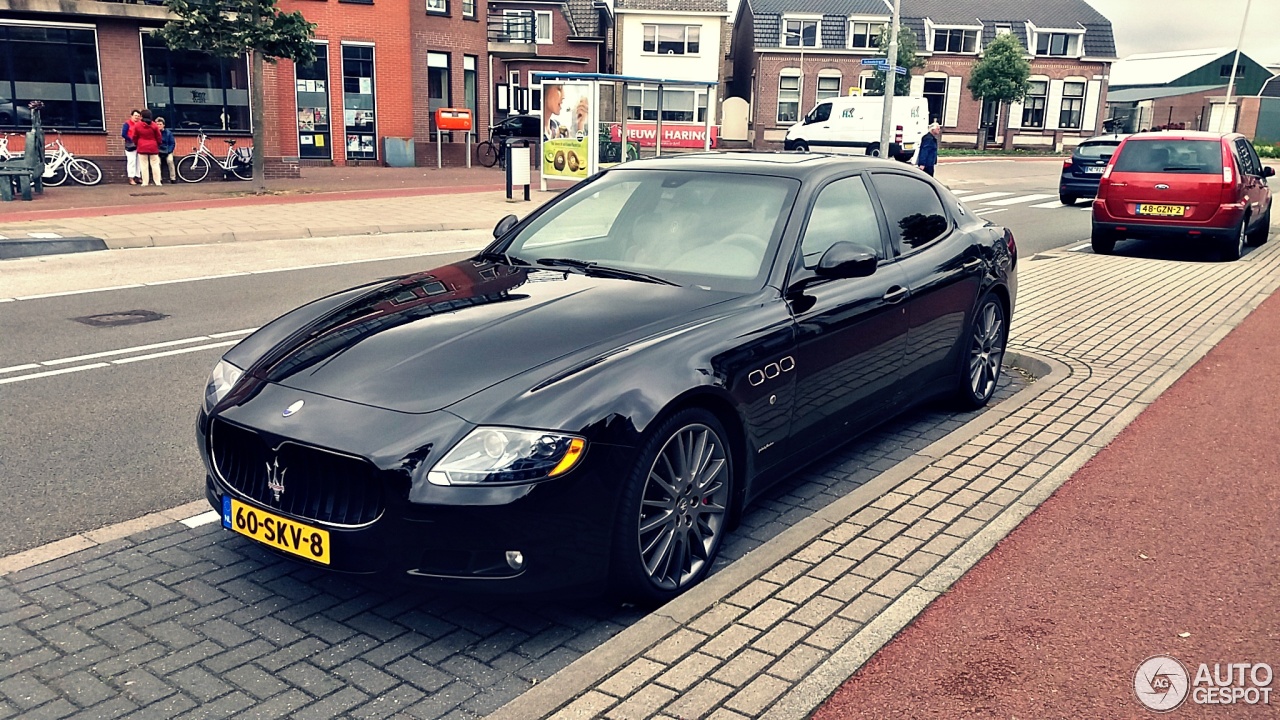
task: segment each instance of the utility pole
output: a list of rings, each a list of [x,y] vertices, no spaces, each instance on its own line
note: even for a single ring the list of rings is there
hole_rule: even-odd
[[[1236,45],[1227,92],[1226,101],[1224,111],[1230,113],[1230,118],[1223,117],[1223,122],[1230,121],[1230,127],[1223,127],[1220,123],[1219,131],[1230,132],[1235,128],[1235,119],[1237,114],[1232,103],[1234,87],[1240,54],[1240,49],[1247,26],[1247,22],[1252,0],[1246,0],[1246,7],[1244,17]]]
[[[884,95],[881,133],[880,138],[880,152],[882,157],[888,157],[893,135],[892,104],[894,99],[898,51],[898,30],[900,22],[900,0],[894,0],[889,45],[887,53],[887,66],[885,70]]]

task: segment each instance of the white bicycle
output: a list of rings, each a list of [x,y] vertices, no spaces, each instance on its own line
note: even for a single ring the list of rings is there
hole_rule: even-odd
[[[75,157],[63,144],[58,130],[45,131],[54,135],[54,139],[46,145],[45,169],[43,175],[43,184],[47,186],[60,186],[69,178],[82,185],[91,186],[98,184],[102,179],[102,169],[91,160]]]
[[[240,180],[249,181],[252,177],[253,147],[237,148],[237,139],[225,139],[228,146],[225,160],[220,160],[210,152],[206,144],[207,136],[202,128],[199,132],[199,145],[194,151],[177,161],[176,170],[179,178],[185,182],[194,183],[204,180],[215,164],[223,170],[224,178],[228,172]]]

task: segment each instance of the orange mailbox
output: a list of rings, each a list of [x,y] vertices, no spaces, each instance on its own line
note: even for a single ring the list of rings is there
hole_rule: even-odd
[[[436,112],[436,126],[439,131],[451,131],[455,130],[468,131],[473,128],[472,114],[471,110],[466,108],[438,108]]]

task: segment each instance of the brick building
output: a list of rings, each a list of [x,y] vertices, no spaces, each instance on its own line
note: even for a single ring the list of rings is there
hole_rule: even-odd
[[[1072,145],[1100,130],[1109,64],[1116,59],[1111,23],[1083,0],[1041,0],[1035,4],[1012,0],[901,0],[901,24],[913,32],[925,67],[913,71],[908,81],[911,96],[928,98],[931,120],[942,123],[944,144],[973,146],[985,133],[987,142],[1011,147]],[[787,129],[821,98],[868,91],[874,72],[861,62],[876,55],[892,15],[883,0],[742,0],[735,22],[728,96],[744,98],[751,102],[754,145],[779,148]],[[984,46],[1002,33],[1013,33],[1023,45],[1031,65],[1031,91],[1023,102],[1004,107],[972,98],[966,84]]]

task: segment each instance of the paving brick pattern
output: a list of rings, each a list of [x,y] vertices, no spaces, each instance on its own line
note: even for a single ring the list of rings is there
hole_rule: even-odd
[[[593,601],[520,602],[377,588],[296,565],[216,527],[168,524],[0,577],[0,717],[195,717],[680,718],[804,717],[860,662],[985,552],[981,546],[1044,500],[1064,477],[1104,444],[1276,285],[1280,251],[1268,245],[1235,264],[1182,262],[1061,252],[1023,259],[1014,346],[1054,362],[1051,382],[1006,381],[999,395],[1028,401],[960,416],[932,407],[917,411],[819,462],[757,503],[728,541],[714,575],[703,585],[653,614]]]

